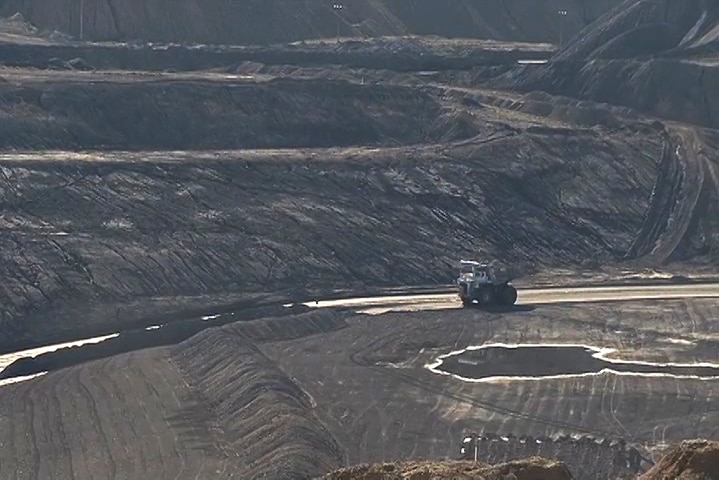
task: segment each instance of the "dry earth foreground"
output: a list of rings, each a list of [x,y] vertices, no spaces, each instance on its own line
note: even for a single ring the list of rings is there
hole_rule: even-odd
[[[104,43],[77,42],[80,0],[47,5],[30,0],[2,0],[0,23],[0,351],[0,393],[0,478],[434,478],[717,479],[719,306],[711,297],[576,303],[562,300],[563,288],[554,288],[557,302],[522,301],[527,287],[650,273],[713,274],[719,259],[719,140],[715,94],[719,8],[715,2],[666,0],[506,2],[356,1],[337,14],[328,2],[176,2],[83,1],[86,38]],[[373,309],[299,304],[314,299],[448,286],[460,258],[476,257],[478,251],[520,267],[520,306],[502,311],[450,308],[444,299]],[[18,350],[93,336],[118,335],[101,343],[16,360]],[[569,10],[559,51],[556,10]],[[122,43],[129,40],[223,44],[204,46]],[[336,34],[338,25],[344,41],[317,41]],[[528,59],[548,59],[546,64],[517,65]],[[25,374],[39,377],[7,385]]]
[[[573,478],[567,468],[562,464],[539,458],[530,459],[492,466],[471,462],[405,462],[396,464],[388,463],[377,465],[364,465],[340,470],[323,476],[321,480],[502,480],[569,480]],[[697,440],[682,443],[676,447],[653,469],[640,477],[641,480],[707,480],[719,477],[719,443]]]
[[[0,464],[4,478],[263,478],[313,478],[343,466],[400,459],[432,459],[459,458],[466,434],[479,430],[478,457],[491,465],[539,456],[563,462],[575,478],[633,478],[659,461],[667,446],[688,438],[714,437],[719,414],[714,381],[670,376],[623,376],[607,373],[533,381],[471,383],[432,373],[425,366],[450,349],[493,342],[514,343],[588,342],[617,347],[616,357],[663,363],[686,363],[711,356],[717,347],[716,305],[713,300],[673,301],[590,306],[549,306],[506,314],[456,310],[371,316],[324,310],[287,317],[240,322],[204,331],[175,346],[138,351],[55,371],[36,379],[0,388],[1,443]]]
[[[365,465],[342,470],[323,476],[321,480],[433,480],[437,479],[468,480],[503,480],[507,479],[544,480],[570,480],[572,477],[566,466],[540,458],[531,459],[493,466],[470,462],[409,462],[397,464]]]

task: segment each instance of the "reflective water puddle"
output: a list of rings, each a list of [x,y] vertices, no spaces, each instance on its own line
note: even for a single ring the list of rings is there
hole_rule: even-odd
[[[533,380],[589,376],[610,372],[619,375],[688,378],[707,380],[719,378],[719,364],[705,363],[682,364],[676,363],[658,363],[607,358],[617,350],[584,345],[546,344],[521,344],[517,345],[495,344],[470,347],[441,356],[433,363],[426,367],[438,374],[451,375],[461,380],[471,382],[482,382],[516,380]]]
[[[112,338],[119,336],[119,334],[114,334],[103,336],[41,347],[0,355],[0,373],[13,362],[25,358],[33,358],[43,354],[52,352],[61,349],[86,345],[100,343]],[[0,380],[0,387],[28,380],[47,373],[43,372],[38,374]]]

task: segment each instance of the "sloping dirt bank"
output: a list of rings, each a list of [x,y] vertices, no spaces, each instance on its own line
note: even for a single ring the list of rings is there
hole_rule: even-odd
[[[207,330],[172,348],[169,361],[180,369],[186,382],[199,397],[196,405],[186,404],[169,422],[185,430],[185,441],[202,444],[207,441],[207,436],[196,428],[203,423],[213,429],[218,443],[213,446],[218,454],[227,458],[235,457],[232,472],[238,478],[309,478],[343,463],[345,452],[315,412],[316,402],[258,349],[253,342],[297,338],[332,331],[343,326],[344,321],[331,314],[295,317],[290,321],[262,321],[234,325],[221,329]],[[234,352],[231,356],[225,355],[229,350]]]
[[[640,57],[690,55],[717,41],[716,28],[719,18],[719,5],[712,1],[696,0],[677,2],[670,0],[626,0],[601,16],[597,20],[577,34],[555,58],[557,60],[584,60],[630,58]]]
[[[0,82],[0,149],[164,149],[316,147],[418,143],[440,138],[450,128],[433,130],[434,120],[442,114],[442,105],[435,96],[423,91],[399,86],[364,86],[344,81],[316,81],[244,79],[234,76],[203,80],[166,79],[137,81],[132,75],[117,74],[103,81],[87,83],[88,78],[75,76],[50,82],[29,80],[20,83]]]
[[[554,61],[547,65],[516,67],[489,82],[493,86],[527,92],[538,90],[552,94],[629,107],[648,114],[668,119],[711,128],[719,128],[719,102],[714,94],[719,88],[719,64],[667,58],[663,59],[636,60]]]
[[[452,280],[458,258],[475,257],[479,248],[487,255],[507,259],[519,267],[581,265],[587,262],[610,263],[623,260],[643,222],[662,146],[655,131],[606,137],[597,131],[513,130],[487,124],[487,137],[453,147],[243,152],[154,153],[150,152],[11,154],[0,160],[4,206],[2,250],[1,349],[8,349],[18,342],[52,340],[54,335],[124,330],[127,324],[137,325],[141,301],[158,306],[154,299],[261,292],[301,295],[308,288],[447,284]],[[128,312],[125,303],[134,301],[136,308]]]
[[[718,416],[713,383],[689,378],[621,376],[602,374],[537,381],[472,384],[430,372],[425,365],[448,351],[488,342],[581,342],[617,346],[616,358],[665,362],[710,361],[717,347],[716,301],[697,299],[574,307],[559,305],[501,314],[477,311],[420,312],[377,316],[352,315],[326,310],[297,315],[240,322],[206,331],[176,346],[135,352],[52,372],[35,380],[0,388],[0,477],[21,479],[51,476],[77,478],[106,478],[122,474],[136,478],[263,478],[293,478],[292,472],[301,472],[303,478],[315,478],[346,466],[420,459],[435,461],[460,458],[460,448],[471,431],[482,436],[478,449],[481,462],[529,465],[519,460],[536,455],[566,463],[574,479],[631,478],[639,471],[626,455],[640,453],[658,463],[662,455],[645,452],[682,438],[711,435]]]
[[[298,478],[311,478],[343,465],[343,450],[315,415],[313,400],[256,347],[254,342],[318,334],[342,327],[342,318],[323,313],[294,318],[292,323],[269,319],[206,331],[171,349],[153,349],[88,363],[39,378],[37,383],[18,384],[0,390],[1,443],[0,476],[4,478],[111,478],[117,476],[137,478]]]
[[[719,5],[714,2],[698,1],[674,2],[670,0],[630,0],[615,8],[575,36],[567,47],[557,53],[547,65],[513,68],[489,82],[494,86],[525,91],[539,90],[554,94],[625,106],[653,115],[677,121],[713,128],[719,127],[719,104],[712,92],[719,90],[719,62],[715,50],[719,43]]]
[[[344,2],[344,9],[338,13],[332,8],[332,3],[321,0],[247,0],[240,2],[189,0],[84,0],[84,38],[96,40],[140,39],[169,42],[191,42],[233,44],[263,44],[324,37],[347,36],[379,36],[411,33],[449,36],[539,41],[558,40],[559,30],[557,11],[562,7],[570,12],[562,27],[567,36],[592,22],[603,12],[617,4],[620,0],[549,0],[541,2],[530,0],[472,0],[448,3],[442,0],[355,0]],[[9,16],[19,11],[28,20],[41,29],[57,30],[80,37],[80,0],[62,0],[49,5],[41,0],[3,0],[0,4],[0,15]]]

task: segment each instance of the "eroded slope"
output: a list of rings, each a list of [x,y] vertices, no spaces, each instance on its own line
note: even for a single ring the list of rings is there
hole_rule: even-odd
[[[568,8],[570,15],[564,27],[567,33],[577,31],[620,0],[584,0],[535,2],[530,0],[492,1],[476,0],[449,3],[439,0],[351,0],[339,15],[332,8],[332,3],[319,0],[277,0],[273,1],[255,0],[239,2],[176,0],[85,0],[84,35],[92,39],[140,39],[158,41],[220,43],[269,43],[323,37],[368,35],[373,36],[409,33],[536,41],[555,40],[558,36],[556,12],[560,7]],[[30,22],[44,29],[56,29],[79,37],[80,30],[79,15],[81,1],[68,0],[50,5],[36,0],[3,0],[0,4],[0,14],[8,16],[20,11]]]
[[[2,348],[25,341],[38,341],[78,332],[113,331],[138,318],[123,308],[126,303],[190,296],[262,291],[305,296],[305,289],[448,283],[459,257],[476,255],[477,248],[529,269],[533,264],[558,266],[622,260],[643,224],[662,144],[653,130],[609,138],[596,131],[530,129],[516,132],[489,125],[489,136],[452,147],[341,150],[195,153],[191,154],[119,153],[10,155],[2,161],[5,236],[2,251]]]
[[[291,322],[268,319],[205,332],[171,349],[155,349],[117,356],[48,374],[36,381],[0,388],[0,443],[4,446],[0,455],[0,476],[4,478],[111,478],[116,476],[138,478],[297,478],[298,473],[311,478],[343,465],[343,451],[323,425],[314,417],[314,402],[253,344],[268,339],[295,338],[343,328],[342,317],[322,313],[292,318]]]
[[[714,2],[703,0],[689,0],[681,2],[674,2],[670,0],[626,0],[603,15],[576,35],[566,48],[556,55],[555,60],[585,60],[642,57],[671,53],[675,55],[682,51],[687,53],[712,44],[716,27],[719,20],[719,9]]]
[[[628,0],[605,15],[578,34],[567,47],[557,54],[548,65],[524,67],[509,69],[490,83],[498,86],[526,91],[541,90],[548,93],[625,106],[664,118],[711,128],[719,128],[719,106],[713,94],[719,87],[719,73],[716,50],[719,27],[719,6],[714,2],[698,0],[675,2],[668,0]]]
[[[444,107],[435,96],[420,90],[388,85],[371,88],[345,81],[315,81],[246,79],[236,75],[216,76],[217,80],[167,79],[137,81],[133,75],[116,75],[108,79],[79,76],[34,79],[31,71],[17,83],[0,82],[0,149],[163,149],[320,147],[374,144],[378,145],[428,142],[444,133],[431,126]]]

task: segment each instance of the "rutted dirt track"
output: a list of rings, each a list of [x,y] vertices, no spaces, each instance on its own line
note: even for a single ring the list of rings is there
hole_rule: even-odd
[[[706,211],[706,205],[716,201],[719,187],[715,161],[707,157],[704,140],[698,130],[683,125],[669,130],[664,146],[663,154],[658,166],[658,174],[652,194],[652,201],[645,218],[645,223],[629,251],[629,255],[641,257],[647,265],[664,262],[671,258],[685,260],[687,250],[679,248],[683,241],[686,246],[688,237],[706,236],[707,228],[704,218]]]

